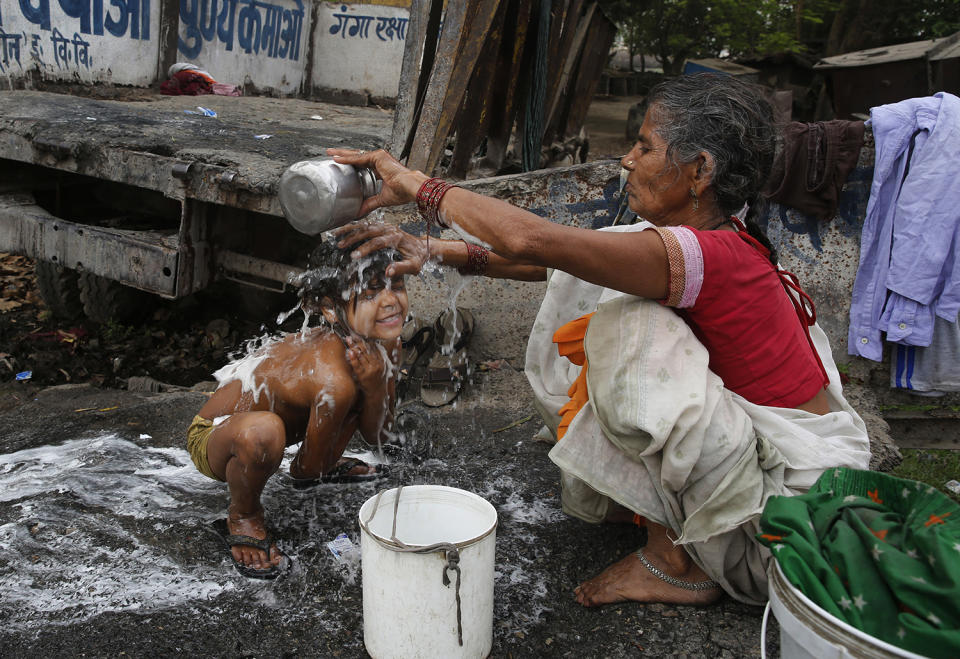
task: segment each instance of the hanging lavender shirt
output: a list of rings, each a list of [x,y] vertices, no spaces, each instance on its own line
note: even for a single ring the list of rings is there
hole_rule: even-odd
[[[879,362],[882,358],[882,332],[889,340],[910,345],[928,346],[932,338],[935,315],[955,320],[960,309],[960,265],[956,255],[960,244],[960,179],[955,169],[960,147],[960,99],[943,91],[932,96],[871,108],[871,123],[876,145],[875,169],[861,239],[860,263],[854,286],[847,351]]]

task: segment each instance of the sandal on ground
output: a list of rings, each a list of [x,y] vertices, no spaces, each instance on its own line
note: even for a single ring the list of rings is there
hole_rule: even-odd
[[[437,347],[434,327],[420,319],[413,319],[404,328],[401,338],[403,351],[399,367],[399,375],[397,381],[397,400],[403,400],[411,387],[411,383],[419,383],[427,364]]]
[[[468,359],[466,348],[472,336],[475,324],[473,315],[469,310],[457,307],[455,311],[447,310],[438,317],[435,323],[435,342],[440,349],[431,359],[421,380],[420,393],[423,404],[430,407],[437,407],[451,403],[459,394],[468,376]]]
[[[211,524],[212,529],[222,541],[228,555],[232,561],[236,570],[244,577],[267,580],[275,579],[289,569],[291,565],[291,559],[277,547],[276,551],[281,554],[281,563],[268,568],[260,569],[245,565],[234,558],[231,550],[235,546],[247,546],[262,550],[269,556],[273,542],[269,534],[265,539],[259,539],[248,536],[230,534],[226,519],[219,519]]]
[[[308,489],[321,484],[340,484],[365,482],[379,479],[386,475],[388,469],[382,464],[373,465],[373,472],[369,471],[371,465],[357,458],[351,457],[345,457],[340,460],[333,470],[316,479],[293,479],[293,485],[294,489]],[[353,474],[349,473],[359,467],[364,467],[368,469],[367,473]]]

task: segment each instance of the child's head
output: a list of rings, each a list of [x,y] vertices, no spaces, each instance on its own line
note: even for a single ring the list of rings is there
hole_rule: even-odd
[[[299,293],[302,308],[310,312],[320,312],[326,321],[333,326],[344,325],[346,330],[369,338],[380,339],[396,339],[400,334],[408,309],[408,302],[403,276],[388,278],[385,274],[386,267],[403,257],[393,248],[381,249],[361,259],[353,259],[350,254],[359,244],[343,249],[337,247],[337,238],[324,240],[310,255],[307,270],[301,278]]]

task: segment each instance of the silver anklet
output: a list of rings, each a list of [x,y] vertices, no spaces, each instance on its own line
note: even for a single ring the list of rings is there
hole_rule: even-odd
[[[710,580],[698,582],[691,582],[676,578],[668,575],[651,563],[645,556],[642,548],[635,552],[637,556],[646,569],[659,579],[673,586],[692,591],[701,591],[713,589],[718,587],[717,582]]]

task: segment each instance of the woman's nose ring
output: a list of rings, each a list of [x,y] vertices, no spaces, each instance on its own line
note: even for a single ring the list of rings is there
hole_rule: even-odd
[[[628,160],[624,163],[628,166],[632,167],[634,164],[634,160]]]

